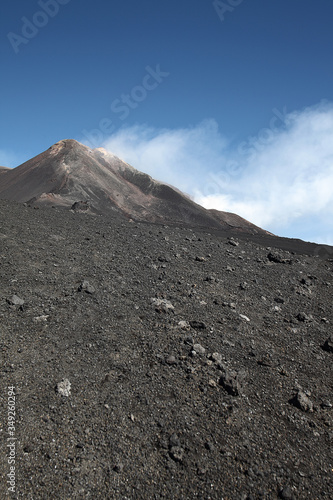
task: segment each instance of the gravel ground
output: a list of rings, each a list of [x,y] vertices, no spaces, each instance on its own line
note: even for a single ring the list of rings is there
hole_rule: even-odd
[[[57,209],[41,209],[0,201],[0,299],[1,411],[0,418],[1,462],[0,498],[39,499],[238,499],[314,499],[333,498],[333,378],[332,374],[333,264],[330,251],[291,240],[289,252],[286,240],[255,238],[226,233],[133,222]],[[301,253],[308,248],[312,256]]]

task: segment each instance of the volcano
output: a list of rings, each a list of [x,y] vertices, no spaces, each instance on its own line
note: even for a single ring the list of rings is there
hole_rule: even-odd
[[[333,422],[333,305],[333,248],[270,235],[233,214],[205,210],[176,189],[152,179],[103,149],[92,150],[73,140],[59,142],[35,158],[12,170],[0,168],[0,198],[0,226],[0,375],[2,382],[0,432],[0,498],[35,499],[173,499],[302,500],[331,498],[333,489],[332,462]]]
[[[58,142],[42,153],[13,169],[0,169],[1,180],[0,191],[0,199],[27,203],[39,206],[47,205],[73,208],[86,211],[93,214],[107,214],[119,212],[128,218],[139,221],[154,222],[220,229],[231,229],[237,232],[255,234],[271,234],[235,214],[206,209],[192,201],[189,197],[174,187],[158,181],[134,168],[103,148],[92,149],[72,139]]]

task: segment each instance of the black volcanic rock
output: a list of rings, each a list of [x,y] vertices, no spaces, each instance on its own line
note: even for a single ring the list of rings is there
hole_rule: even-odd
[[[89,212],[100,214],[120,212],[128,218],[145,221],[207,227],[218,229],[233,229],[241,232],[257,234],[270,234],[238,216],[222,212],[207,210],[195,203],[175,188],[154,180],[148,175],[137,170],[102,148],[93,150],[73,140],[64,140],[57,143],[44,152],[14,169],[5,171],[1,174],[0,191],[0,199],[31,203],[38,206],[47,205],[79,208],[77,204],[89,204]]]
[[[302,500],[331,497],[333,486],[332,465],[333,421],[331,329],[333,322],[332,293],[332,261],[316,257],[320,247],[263,235],[237,235],[238,246],[230,246],[230,232],[128,221],[118,212],[102,216],[48,207],[42,210],[12,202],[0,201],[0,373],[1,379],[0,498],[9,498],[8,485],[9,425],[8,387],[15,387],[15,459],[16,491],[12,498],[27,499],[64,498],[127,499],[262,499],[293,498]],[[267,252],[280,252],[289,259],[293,250],[292,265],[268,261]],[[312,321],[297,321],[296,316],[304,310]],[[195,261],[197,254],[208,257],[203,261]]]

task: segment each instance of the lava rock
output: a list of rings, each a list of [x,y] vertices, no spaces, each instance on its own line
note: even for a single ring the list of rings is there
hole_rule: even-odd
[[[178,462],[182,462],[183,460],[185,451],[182,447],[178,446],[172,446],[170,449],[170,456],[174,461]]]
[[[204,355],[206,353],[206,349],[200,344],[195,344],[194,343],[193,348],[194,353],[201,355]]]
[[[271,262],[277,263],[281,263],[286,264],[286,263],[290,264],[291,262],[291,260],[286,258],[284,258],[282,254],[277,252],[269,252],[269,253],[267,256],[268,260]]]
[[[312,402],[306,394],[302,391],[298,391],[294,398],[291,399],[291,403],[296,407],[304,412],[312,412],[313,410],[313,404]]]
[[[324,350],[328,352],[333,353],[333,336],[331,335],[325,342],[322,347],[323,349]]]
[[[71,394],[71,384],[69,380],[68,379],[64,379],[56,385],[56,392],[61,395],[65,397],[69,397]]]
[[[25,302],[25,301],[16,295],[13,295],[11,298],[7,299],[7,301],[10,305],[17,306],[23,306]]]
[[[207,328],[206,324],[205,323],[200,321],[192,320],[193,321],[189,321],[190,326],[194,329],[201,330],[203,330]]]
[[[84,280],[81,284],[78,289],[79,292],[83,291],[87,293],[88,294],[94,294],[95,292],[95,288],[86,280]]]
[[[220,376],[219,384],[224,387],[224,388],[230,395],[234,396],[238,396],[242,393],[244,382],[245,376],[245,372],[237,372],[233,370],[227,370]]]
[[[169,312],[174,311],[174,307],[171,302],[165,299],[153,298],[151,300],[152,304],[157,312],[162,313],[167,313]]]

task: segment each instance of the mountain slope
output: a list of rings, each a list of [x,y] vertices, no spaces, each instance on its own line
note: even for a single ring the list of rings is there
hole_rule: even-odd
[[[57,143],[44,152],[14,169],[1,173],[0,198],[20,202],[26,202],[42,205],[71,206],[78,202],[88,202],[84,207],[95,213],[120,212],[126,216],[137,220],[198,226],[229,229],[234,227],[238,231],[255,234],[269,234],[235,214],[207,210],[195,203],[177,189],[153,179],[148,175],[137,170],[114,155],[101,148],[93,150],[73,140],[64,140]]]
[[[267,247],[266,236],[248,235],[231,239],[225,232],[127,221],[119,214],[111,217],[91,217],[68,210],[47,208],[38,210],[12,202],[0,201],[0,331],[1,335],[0,372],[2,384],[0,412],[0,499],[9,498],[7,479],[10,471],[9,453],[15,451],[16,495],[9,496],[16,499],[185,500],[251,500],[311,500],[332,498],[333,390],[333,302],[333,261],[282,251]],[[15,447],[9,439],[8,387],[15,386]]]

